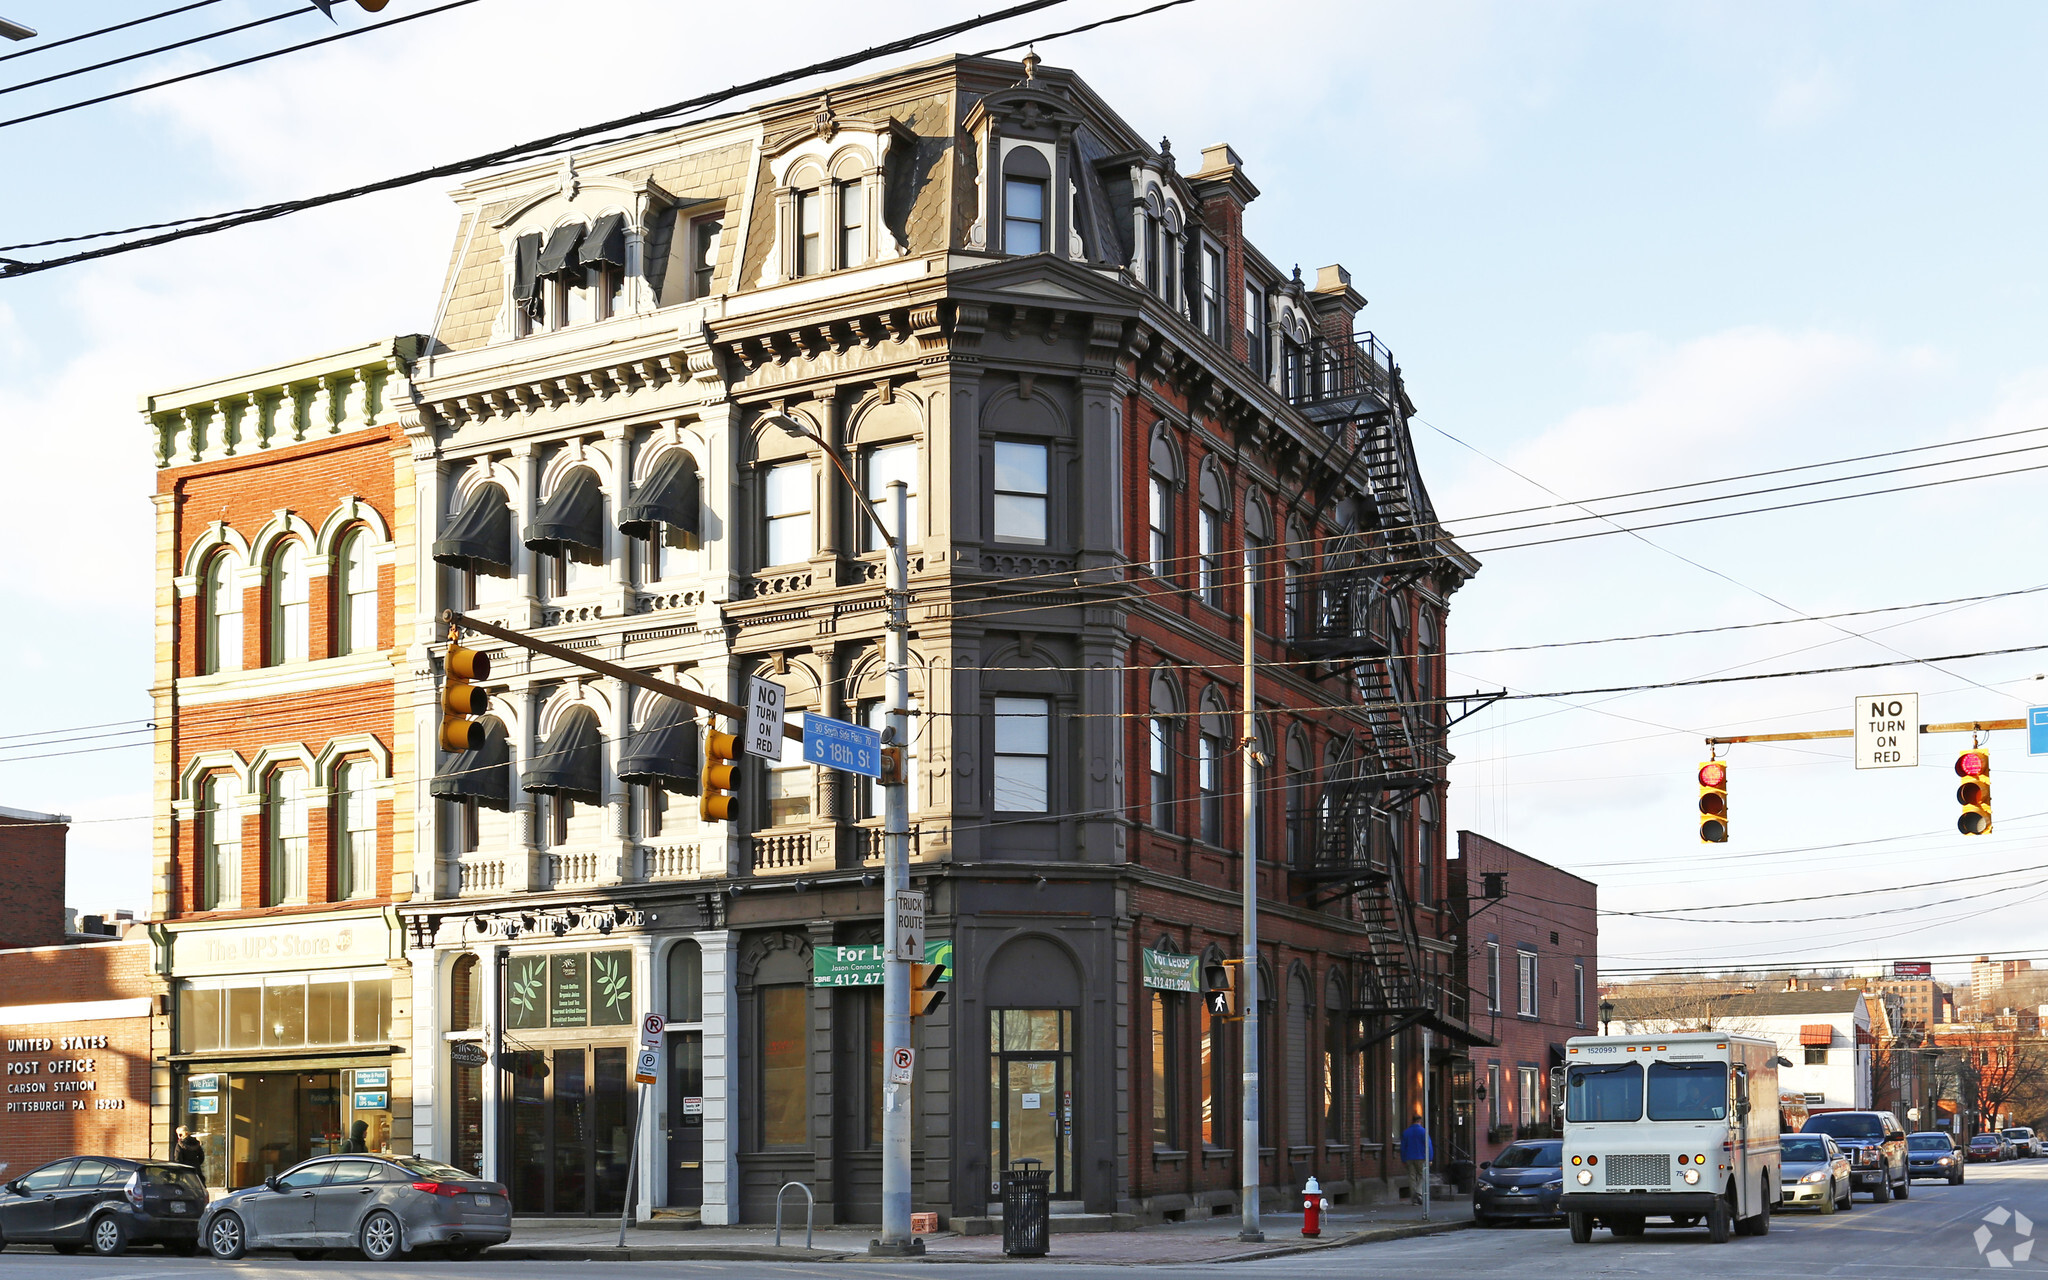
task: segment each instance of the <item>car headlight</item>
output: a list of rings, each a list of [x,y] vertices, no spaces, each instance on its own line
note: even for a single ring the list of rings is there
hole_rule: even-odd
[[[1953,1157],[1947,1156],[1938,1157],[1937,1163],[1941,1165],[1948,1165],[1953,1163]]]
[[[1816,1183],[1829,1180],[1832,1175],[1826,1170],[1816,1170],[1805,1175],[1798,1180],[1803,1183]]]
[[[1581,1168],[1577,1173],[1577,1180],[1580,1185],[1590,1185],[1592,1178],[1592,1174],[1590,1170]]]
[[[1683,1180],[1688,1184],[1697,1184],[1699,1180],[1699,1171],[1693,1168],[1689,1168],[1683,1172]]]

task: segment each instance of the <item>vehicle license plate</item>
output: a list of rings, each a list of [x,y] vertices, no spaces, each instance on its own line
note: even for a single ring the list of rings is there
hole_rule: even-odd
[[[183,1201],[172,1201],[170,1204],[170,1210],[174,1213],[183,1213],[187,1211],[187,1203]]]
[[[489,1207],[492,1201],[492,1197],[485,1194],[478,1194],[474,1196],[475,1205],[483,1207]]]

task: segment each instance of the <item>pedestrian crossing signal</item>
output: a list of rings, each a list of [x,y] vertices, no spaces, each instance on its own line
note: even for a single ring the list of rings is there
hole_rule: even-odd
[[[1238,1001],[1233,968],[1227,963],[1211,963],[1203,966],[1203,995],[1205,1007],[1212,1019],[1233,1019],[1239,1016]]]
[[[1990,775],[1990,761],[1988,751],[1974,748],[1959,754],[1954,767],[1956,775],[1963,780],[1956,793],[1957,802],[1963,807],[1957,823],[1958,829],[1964,835],[1983,835],[1992,831]]]
[[[1700,764],[1698,772],[1699,793],[1698,806],[1699,840],[1709,843],[1723,843],[1728,839],[1727,772],[1726,765],[1716,760]]]
[[[945,991],[937,985],[948,967],[942,963],[913,962],[911,966],[910,999],[909,1015],[914,1018],[928,1016],[944,999]]]

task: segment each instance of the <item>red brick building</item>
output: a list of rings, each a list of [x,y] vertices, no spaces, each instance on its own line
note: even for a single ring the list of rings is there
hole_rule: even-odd
[[[1473,1052],[1470,1124],[1477,1160],[1489,1160],[1517,1137],[1549,1135],[1552,1123],[1547,1086],[1549,1068],[1563,1063],[1565,1042],[1572,1036],[1598,1033],[1597,885],[1476,833],[1460,830],[1452,881],[1469,914],[1465,924],[1473,1022],[1494,1043]]]
[[[408,337],[150,396],[143,407],[158,462],[156,748],[158,785],[153,904],[173,1010],[163,1113],[200,1134],[214,1185],[241,1187],[337,1144],[355,1118],[369,1121],[375,1141],[406,1150],[407,984],[389,906],[410,895],[409,779],[410,723],[396,717],[395,679],[410,621],[411,465],[396,416],[417,342]]]
[[[65,939],[66,836],[69,822],[68,816],[0,807],[0,885],[6,885],[6,893],[0,896],[0,949],[58,945]]]
[[[50,1159],[84,1153],[138,1157],[167,1151],[169,1136],[160,1116],[152,1129],[153,1069],[169,1027],[151,964],[151,947],[141,926],[130,926],[123,941],[0,950],[0,1023],[0,1081],[4,1081],[4,1102],[0,1102],[0,1177],[15,1178]]]

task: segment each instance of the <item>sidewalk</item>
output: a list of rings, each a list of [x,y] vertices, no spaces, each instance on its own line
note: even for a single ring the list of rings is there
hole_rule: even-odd
[[[1429,1221],[1424,1221],[1418,1206],[1399,1204],[1336,1208],[1325,1214],[1322,1237],[1313,1240],[1300,1236],[1301,1212],[1267,1213],[1262,1216],[1263,1243],[1238,1241],[1240,1221],[1236,1215],[1115,1232],[1052,1234],[1050,1252],[1040,1262],[1159,1264],[1241,1261],[1468,1228],[1471,1224],[1470,1200],[1458,1198],[1434,1203]],[[706,1227],[636,1226],[626,1231],[626,1248],[619,1249],[617,1224],[582,1220],[518,1219],[510,1242],[490,1249],[491,1259],[550,1261],[864,1261],[877,1228],[842,1225],[818,1228],[807,1250],[800,1215],[793,1227],[786,1222],[779,1248],[772,1226]],[[928,1262],[998,1263],[1007,1261],[1000,1235],[964,1236],[948,1232],[923,1237]]]

